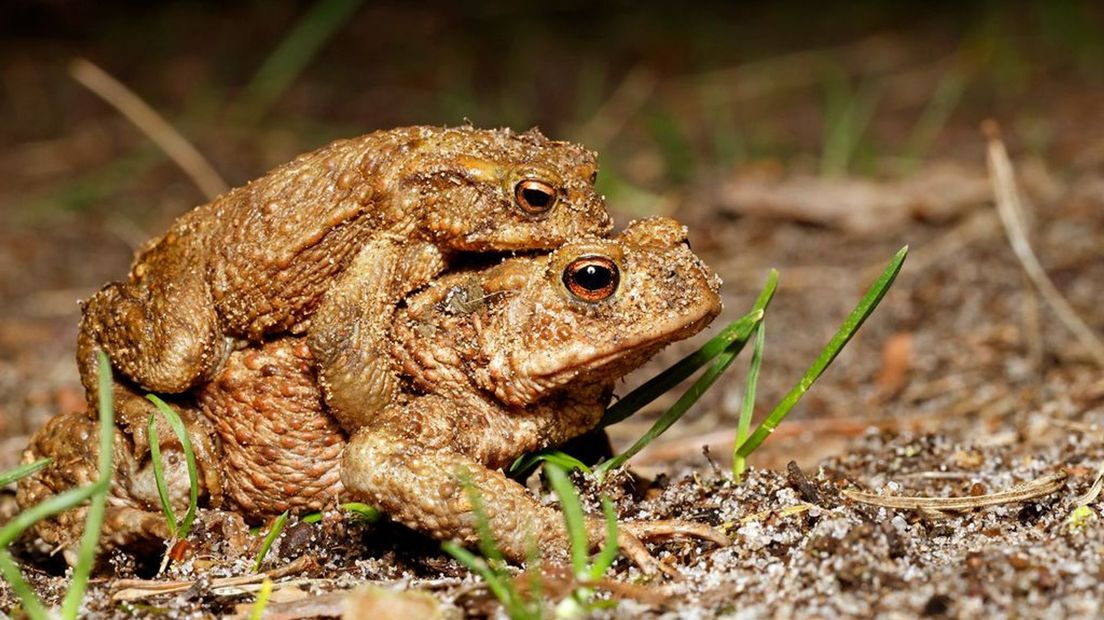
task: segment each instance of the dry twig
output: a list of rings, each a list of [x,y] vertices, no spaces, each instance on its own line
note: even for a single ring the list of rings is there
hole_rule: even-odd
[[[961,511],[996,505],[1024,502],[1051,494],[1065,486],[1067,474],[1063,471],[1044,476],[1001,492],[969,497],[928,497],[886,496],[861,491],[847,490],[840,491],[842,495],[854,501],[889,508],[937,511]]]
[[[658,79],[650,70],[637,66],[629,72],[620,84],[592,116],[578,130],[578,135],[593,149],[600,151],[620,133],[630,119],[647,101],[657,87]]]
[[[1065,299],[1046,273],[1032,249],[1028,239],[1023,206],[1016,186],[1013,167],[1004,144],[999,135],[999,128],[994,121],[987,121],[983,127],[988,139],[988,164],[997,210],[1011,246],[1027,276],[1064,326],[1085,345],[1099,366],[1104,367],[1104,343],[1078,315]]]
[[[195,585],[197,581],[165,581],[123,579],[114,581],[112,599],[116,601],[133,601],[168,593],[173,593],[187,590]],[[241,587],[259,583],[266,579],[276,579],[308,570],[317,565],[317,561],[312,556],[304,556],[284,566],[266,572],[247,575],[212,579],[209,584],[210,589]]]
[[[70,64],[70,74],[77,81],[110,104],[162,149],[191,179],[209,200],[227,191],[228,186],[202,154],[159,114],[124,85],[87,59],[77,58]]]
[[[1075,506],[1087,506],[1096,500],[1104,487],[1104,463],[1101,463],[1097,471],[1094,483],[1086,493],[1078,498],[1075,502]]]

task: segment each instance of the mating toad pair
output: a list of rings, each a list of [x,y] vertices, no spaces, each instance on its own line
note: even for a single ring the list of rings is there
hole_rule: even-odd
[[[50,466],[22,482],[17,497],[23,506],[96,478],[96,354],[105,351],[115,372],[115,471],[104,541],[119,545],[168,537],[150,464],[146,424],[153,407],[142,395],[161,394],[183,418],[199,462],[201,499],[206,507],[234,511],[255,522],[284,511],[307,512],[341,501],[366,501],[412,529],[471,545],[479,538],[465,483],[475,485],[505,556],[522,561],[531,536],[543,547],[566,547],[562,517],[500,471],[519,455],[567,441],[595,427],[611,396],[614,383],[665,345],[698,332],[720,312],[719,281],[689,249],[683,226],[662,217],[635,222],[617,237],[596,187],[596,155],[575,144],[547,140],[541,133],[413,126],[340,141],[301,157],[180,217],[166,234],[142,247],[125,282],[108,284],[84,305],[77,357],[90,409],[57,416],[35,435],[23,459],[54,458]],[[619,546],[645,569],[657,566],[640,540],[682,534],[725,543],[724,537],[699,524],[669,521],[621,523]],[[173,504],[182,511],[188,502],[188,475],[178,440],[166,424],[158,432]],[[38,525],[36,535],[53,548],[75,548],[81,524],[80,508]],[[606,537],[602,519],[588,520],[592,546]]]

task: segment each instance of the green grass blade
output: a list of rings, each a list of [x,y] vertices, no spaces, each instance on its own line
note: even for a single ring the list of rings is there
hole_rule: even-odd
[[[285,511],[276,518],[272,526],[263,541],[262,546],[256,558],[254,568],[255,572],[259,572],[265,558],[271,547],[284,528],[289,515],[289,511]]]
[[[99,406],[99,434],[98,477],[87,513],[83,532],[78,550],[78,560],[73,569],[70,584],[62,605],[61,617],[67,620],[77,618],[95,559],[95,552],[100,538],[108,494],[112,478],[114,438],[115,434],[114,413],[112,398],[113,385],[109,360],[100,350],[97,354]]]
[[[587,531],[584,513],[576,490],[569,480],[563,469],[553,463],[549,462],[543,467],[554,492],[559,499],[569,540],[573,572],[576,578],[583,579],[587,574],[587,562],[589,558],[589,535]]]
[[[770,303],[776,290],[778,281],[778,272],[772,269],[764,286],[750,312],[739,319],[731,323],[696,351],[688,355],[631,392],[607,409],[598,426],[600,428],[612,425],[629,417],[654,400],[660,395],[667,392],[718,356],[734,341],[742,334],[750,333],[750,328],[759,322]]]
[[[454,541],[447,541],[441,545],[445,551],[470,570],[480,575],[497,600],[509,610],[514,606],[514,600],[510,594],[510,589],[506,584],[506,580],[491,568],[488,564]]]
[[[344,509],[357,515],[363,520],[370,522],[376,522],[381,518],[382,514],[379,509],[363,503],[355,502],[351,502],[341,505]]]
[[[518,602],[524,606],[531,617],[539,620],[545,618],[544,588],[542,576],[541,554],[532,528],[528,528],[526,538],[526,561],[525,572],[530,590],[527,595],[527,600]]]
[[[250,620],[261,620],[273,589],[273,583],[271,579],[265,578],[262,583],[261,588],[257,595],[255,602],[251,609]]]
[[[860,83],[853,88],[849,77],[843,68],[833,63],[828,69],[824,84],[823,132],[821,162],[821,174],[826,176],[841,175],[847,172],[860,145],[882,94],[882,86],[876,82]]]
[[[517,457],[511,465],[507,469],[507,475],[514,477],[521,473],[526,471],[543,461],[543,457],[550,452],[540,451],[539,452],[527,453]]]
[[[606,497],[602,497],[602,507],[607,529],[607,535],[604,545],[595,558],[588,575],[590,579],[595,581],[601,579],[609,569],[616,558],[619,549],[618,540],[618,526],[617,517],[612,502]]]
[[[382,515],[380,510],[372,506],[363,503],[355,502],[342,504],[342,508],[347,511],[355,514],[361,520],[371,523],[378,521]],[[307,523],[319,523],[322,519],[322,512],[312,512],[301,517],[301,521]]]
[[[72,508],[89,499],[96,491],[95,484],[82,487],[71,489],[47,499],[42,502],[20,512],[0,529],[0,548],[6,547],[27,529],[42,520],[56,515]]]
[[[906,170],[910,172],[914,171],[922,159],[930,150],[962,97],[968,85],[967,72],[955,66],[942,76],[932,96],[906,141],[902,158],[906,163]]]
[[[6,549],[0,549],[0,572],[21,601],[23,612],[32,620],[49,620],[49,616],[34,591],[24,579],[20,570]],[[7,617],[0,611],[0,617]]]
[[[107,496],[107,489],[99,490],[93,496],[87,513],[83,532],[78,552],[78,560],[73,569],[70,584],[68,588],[62,605],[61,618],[68,620],[74,620],[79,617],[81,604],[87,587],[87,583],[95,562],[95,553],[100,539],[106,506]]]
[[[159,434],[156,427],[156,416],[151,413],[148,419],[147,430],[152,463],[156,485],[162,510],[166,520],[169,533],[172,538],[177,538],[177,521],[174,509],[172,508],[164,473]]]
[[[476,523],[480,548],[483,558],[478,558],[454,541],[449,541],[441,545],[443,549],[471,570],[480,575],[496,598],[503,605],[511,619],[539,618],[528,603],[522,598],[512,577],[506,570],[504,556],[498,547],[478,490],[472,482],[468,471],[461,470],[458,476],[465,487]]]
[[[712,364],[676,402],[673,406],[658,419],[648,431],[627,450],[594,468],[599,477],[603,477],[609,471],[621,466],[668,429],[672,425],[681,418],[727,369],[743,349],[758,323],[746,324],[744,328],[722,353],[715,358]]]
[[[756,330],[756,338],[747,378],[745,392],[738,424],[736,439],[734,443],[733,470],[733,479],[739,482],[746,467],[746,459],[735,453],[735,448],[739,447],[747,439],[754,410],[755,398],[765,344],[765,320],[759,324]]]
[[[773,431],[826,369],[873,311],[888,291],[900,270],[908,253],[908,245],[899,250],[883,272],[867,292],[801,379],[759,425],[751,436],[739,446],[736,452],[737,457],[746,459]]]
[[[198,501],[198,470],[195,454],[184,424],[178,414],[162,400],[153,394],[149,394],[145,397],[151,401],[164,416],[180,442],[185,457],[189,478],[189,507],[182,522],[175,529],[175,535],[180,538],[186,538],[190,530],[196,516]],[[167,502],[167,489],[166,494],[162,499],[163,508]],[[163,479],[158,482],[159,495],[162,490],[161,486]],[[158,450],[155,463],[160,462],[160,454]],[[151,452],[156,441],[151,439]],[[151,431],[151,437],[156,437],[156,431]],[[166,515],[171,515],[171,505]],[[153,420],[151,415],[151,430]]]
[[[498,547],[479,492],[472,482],[469,474],[465,471],[461,476],[475,519],[479,540],[480,551],[496,571],[505,564],[505,558]]]
[[[540,455],[540,460],[546,462],[552,463],[568,471],[575,470],[579,470],[587,474],[591,473],[591,468],[575,457],[561,451],[555,451],[550,453]]]
[[[591,468],[574,456],[558,450],[550,449],[543,451],[525,454],[515,460],[508,469],[507,472],[510,476],[527,470],[539,463],[544,462],[553,463],[568,471],[579,470],[587,474],[591,474]]]
[[[246,87],[238,108],[239,115],[254,119],[263,115],[288,88],[314,58],[322,47],[349,18],[360,4],[362,0],[319,0],[276,47],[267,58]]]
[[[0,474],[0,488],[5,487],[24,478],[34,474],[52,462],[51,458],[44,458],[28,464],[24,465],[18,467]]]

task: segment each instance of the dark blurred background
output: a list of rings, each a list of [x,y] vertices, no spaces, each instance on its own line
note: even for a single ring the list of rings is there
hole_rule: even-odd
[[[894,164],[942,155],[976,155],[976,122],[991,115],[1005,119],[1010,140],[1051,157],[1069,157],[1066,141],[1076,139],[1099,102],[1082,97],[1104,82],[1104,8],[1093,2],[816,3],[812,2],[648,4],[631,2],[497,3],[376,4],[346,0],[311,2],[15,2],[0,7],[2,86],[0,133],[6,158],[19,157],[24,165],[6,167],[5,202],[47,204],[63,209],[118,208],[117,193],[160,173],[164,162],[129,124],[65,75],[72,57],[86,57],[119,79],[184,132],[232,185],[325,140],[375,129],[417,123],[525,127],[538,125],[550,136],[584,141],[603,154],[603,184],[615,208],[649,210],[664,193],[752,161],[776,160],[825,172],[889,173]],[[50,141],[69,139],[58,160],[43,161]],[[124,201],[147,213],[151,200]]]
[[[176,127],[232,186],[329,140],[409,123],[539,127],[550,137],[580,141],[601,153],[600,184],[619,223],[648,214],[669,214],[690,224],[694,246],[726,278],[727,317],[742,314],[771,265],[782,268],[783,281],[764,373],[764,400],[768,403],[799,375],[857,298],[877,267],[906,241],[919,253],[894,298],[807,405],[815,414],[860,419],[899,396],[902,385],[871,385],[887,365],[884,343],[894,334],[915,337],[919,351],[907,367],[935,372],[948,363],[1006,365],[1002,352],[980,361],[952,353],[979,329],[1019,321],[1017,312],[1024,281],[993,224],[963,242],[955,234],[988,199],[980,121],[997,118],[1044,220],[1075,222],[1043,235],[1076,305],[1095,308],[1099,203],[1061,200],[1097,179],[1104,162],[1104,6],[1097,2],[638,3],[628,2],[380,4],[347,0],[240,2],[85,2],[8,0],[0,11],[0,435],[20,435],[60,408],[81,405],[71,357],[80,300],[108,279],[122,278],[133,249],[206,196],[137,126],[69,76],[71,62],[83,57],[112,75]],[[696,432],[732,424],[741,382],[733,378],[731,390],[719,390]],[[939,262],[948,255],[959,265],[991,258],[997,265],[966,273]],[[969,301],[970,290],[999,282],[984,300]],[[952,170],[951,181],[931,179],[934,166]],[[956,310],[934,333],[939,308]],[[824,206],[815,198],[841,191]],[[1079,270],[1088,255],[1095,270]]]

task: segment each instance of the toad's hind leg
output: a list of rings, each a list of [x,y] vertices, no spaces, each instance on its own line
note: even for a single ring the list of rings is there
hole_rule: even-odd
[[[428,243],[411,243],[388,237],[366,244],[340,279],[329,291],[312,319],[307,342],[318,367],[318,381],[330,412],[350,434],[364,426],[390,402],[398,389],[396,372],[391,363],[389,335],[395,307],[406,294],[424,285],[445,268],[444,258],[436,247]]]
[[[116,419],[133,439],[136,457],[147,450],[146,421],[157,409],[143,396],[147,393],[156,392],[165,395],[184,391],[192,384],[215,372],[228,353],[229,342],[221,336],[212,310],[208,316],[203,309],[210,309],[210,304],[194,301],[200,296],[195,291],[175,297],[162,297],[130,283],[112,283],[97,292],[85,305],[78,336],[77,356],[78,368],[90,411],[98,411],[98,351],[104,351],[111,363],[113,374],[112,393]],[[176,308],[165,300],[178,299],[182,304]]]
[[[51,462],[30,476],[18,481],[16,499],[21,509],[27,509],[71,489],[93,485],[98,479],[99,442],[95,440],[100,424],[84,412],[69,412],[52,417],[32,438],[22,457],[23,464],[46,458]],[[151,467],[138,467],[124,433],[116,428],[113,445],[113,478],[109,491],[100,540],[102,548],[145,546],[157,546],[169,537],[165,516],[157,509],[158,503]],[[73,564],[84,528],[88,505],[84,504],[37,523],[30,530],[37,544],[50,553],[59,549],[68,563]],[[187,473],[183,458],[171,444],[165,444],[166,472],[171,501],[181,515],[187,504]]]
[[[230,341],[223,336],[207,282],[204,278],[203,262],[187,236],[171,232],[141,254],[126,282],[109,284],[93,295],[84,305],[78,338],[77,357],[79,371],[91,411],[96,411],[98,396],[97,371],[97,351],[104,350],[118,376],[114,388],[115,406],[121,423],[134,435],[138,449],[144,445],[144,423],[153,408],[141,396],[147,392],[174,395],[214,376],[230,351]]]
[[[160,393],[180,393],[214,375],[229,351],[229,341],[222,335],[208,288],[197,270],[191,270],[177,279],[161,274],[109,284],[92,296],[84,306],[78,341],[78,363],[83,384],[90,395],[96,392],[95,354],[100,348],[108,355],[113,367],[143,389]]]

